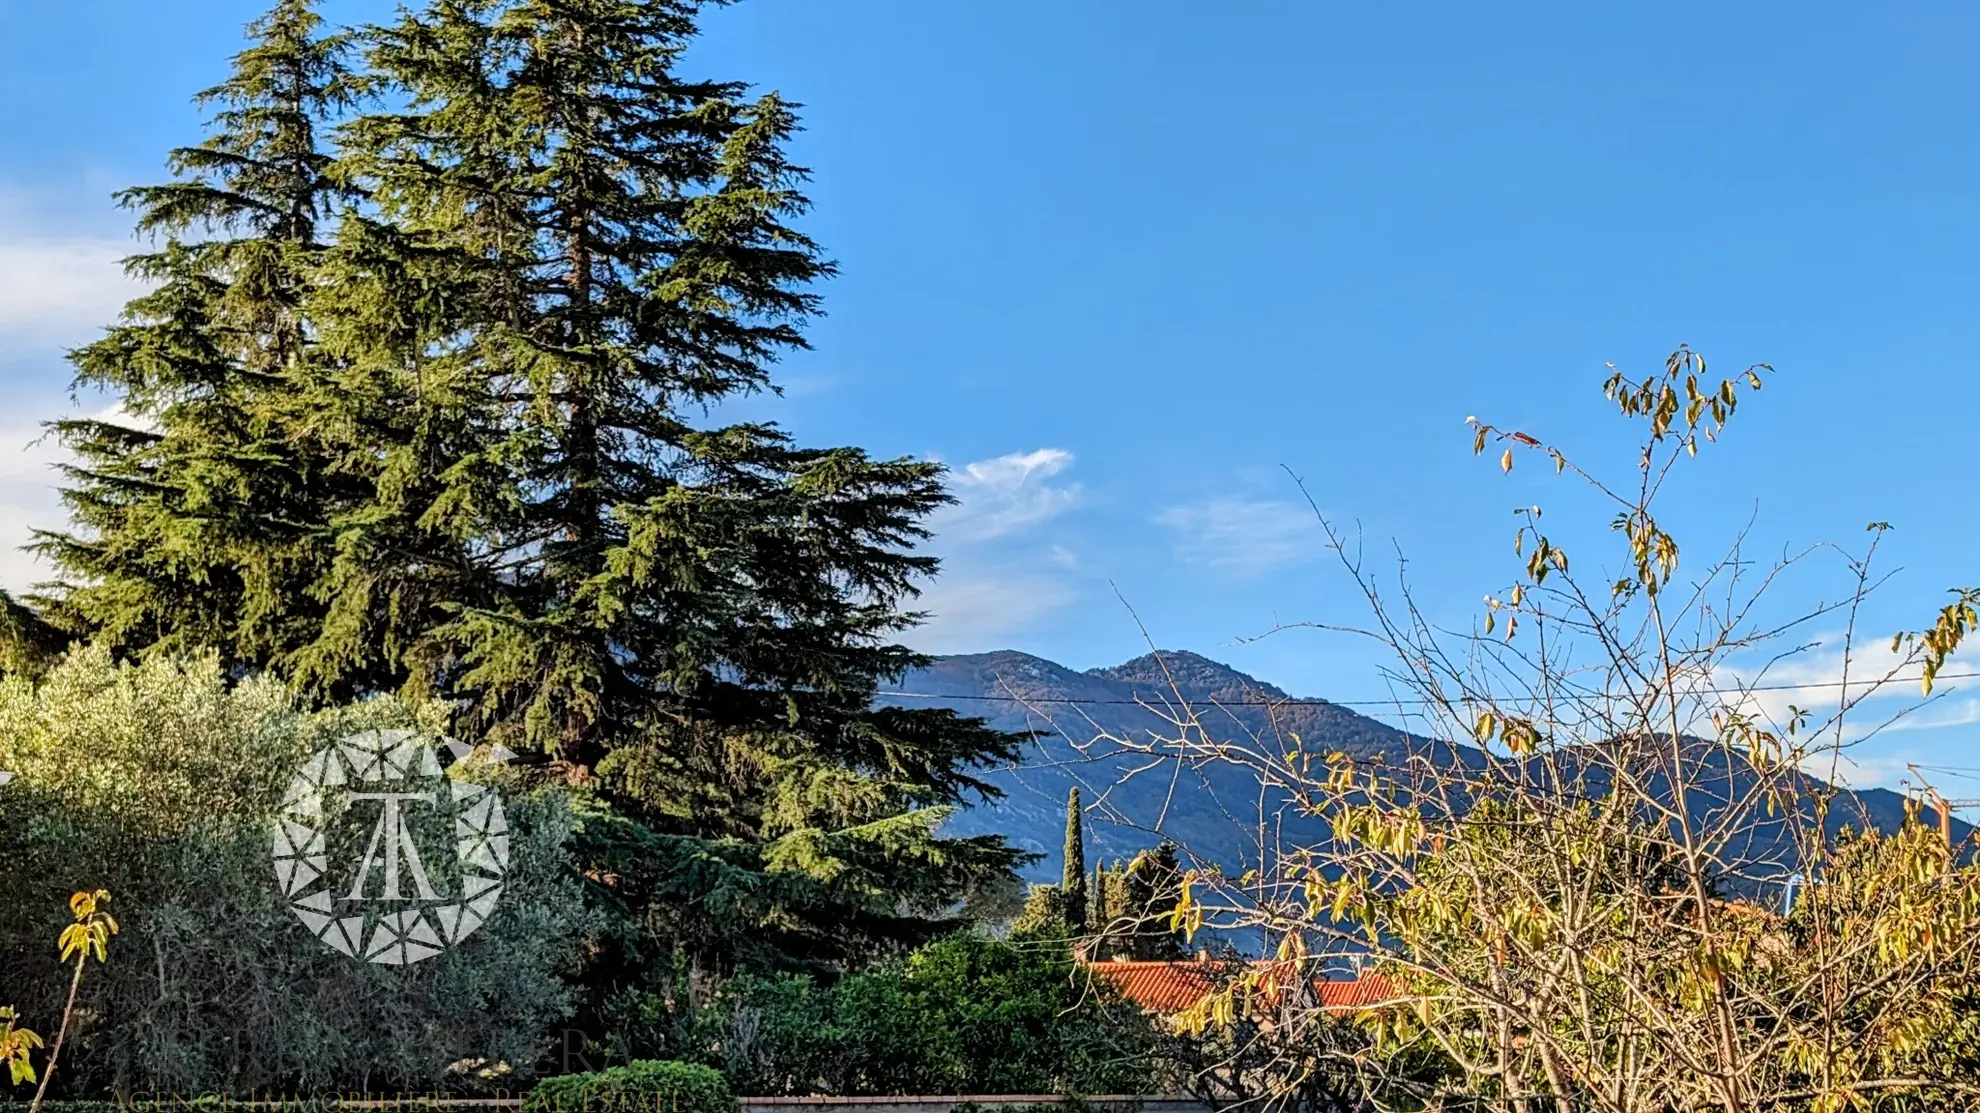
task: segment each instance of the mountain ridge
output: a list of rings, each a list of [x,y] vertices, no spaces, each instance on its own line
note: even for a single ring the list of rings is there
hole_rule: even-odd
[[[949,829],[959,834],[1004,834],[1042,859],[1025,871],[1028,881],[1058,878],[1067,790],[1078,785],[1087,801],[1087,846],[1093,859],[1125,859],[1167,837],[1186,848],[1228,864],[1244,857],[1237,848],[1258,843],[1256,785],[1248,770],[1204,764],[1187,770],[1174,762],[1157,777],[1133,748],[1175,735],[1185,703],[1220,740],[1296,733],[1369,761],[1398,750],[1409,737],[1394,728],[1325,700],[1293,698],[1279,687],[1191,651],[1157,650],[1118,664],[1079,671],[1019,650],[942,656],[905,676],[885,702],[903,706],[944,706],[985,719],[998,729],[1034,733],[1020,764],[985,776],[1007,794],[1001,801],[964,810],[950,820]]]
[[[1145,748],[1179,730],[1185,703],[1194,715],[1188,722],[1221,743],[1293,735],[1365,761],[1377,761],[1408,746],[1438,764],[1482,760],[1475,747],[1429,742],[1326,699],[1290,696],[1284,689],[1190,650],[1157,650],[1114,665],[1077,670],[1019,650],[935,657],[927,667],[910,671],[881,702],[901,706],[946,706],[1002,729],[1033,734],[1018,764],[986,772],[985,779],[1005,792],[1004,799],[964,809],[951,818],[946,829],[960,835],[1003,834],[1041,858],[1024,872],[1029,881],[1059,878],[1065,802],[1071,787],[1083,789],[1089,861],[1125,859],[1167,837],[1199,856],[1235,868],[1255,863],[1259,844],[1287,838],[1299,841],[1324,837],[1323,822],[1262,806],[1258,783],[1249,771],[1218,763],[1156,762]],[[1903,816],[1904,797],[1885,788],[1850,790],[1874,825],[1890,830]],[[1972,830],[1955,821],[1955,834]]]

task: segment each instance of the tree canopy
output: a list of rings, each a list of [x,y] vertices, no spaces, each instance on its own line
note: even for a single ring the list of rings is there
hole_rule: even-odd
[[[170,182],[120,193],[158,245],[129,266],[157,283],[102,340],[74,354],[78,381],[118,397],[117,416],[57,426],[78,457],[65,490],[75,525],[40,537],[61,578],[15,616],[14,656],[47,652],[54,631],[140,657],[212,649],[237,673],[267,672],[321,699],[392,692],[449,703],[456,732],[511,746],[544,778],[581,786],[611,808],[589,831],[595,880],[662,941],[713,971],[744,961],[827,963],[917,942],[954,926],[960,901],[1009,879],[1022,855],[998,838],[945,838],[939,828],[951,808],[996,793],[979,771],[1015,756],[1015,739],[948,711],[873,708],[875,690],[922,659],[895,640],[919,619],[910,600],[937,563],[914,549],[945,493],[939,464],[799,445],[774,424],[719,420],[723,400],[773,389],[772,365],[799,349],[832,264],[800,229],[806,172],[788,160],[796,107],[778,95],[680,72],[700,5],[679,0],[436,0],[381,25],[328,34],[307,0],[281,0],[204,103],[216,108],[206,140],[172,153]]]

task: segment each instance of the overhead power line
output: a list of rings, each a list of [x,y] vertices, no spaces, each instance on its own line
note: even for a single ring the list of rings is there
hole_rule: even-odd
[[[953,694],[884,690],[874,693],[878,697],[936,700],[960,700],[1038,704],[1094,706],[1109,705],[1147,705],[1150,700],[1133,698],[1028,697],[1011,695]],[[1220,706],[1284,707],[1289,706],[1383,707],[1428,705],[1439,701],[1418,697],[1364,700],[1332,700],[1316,698],[1285,697],[1276,699],[1208,699],[1193,701]],[[1695,689],[1689,695],[1744,695],[1762,692],[1795,691],[1843,688],[1844,681],[1792,684],[1757,685],[1744,687]],[[1938,673],[1936,680],[1980,678],[1980,672]],[[1893,677],[1883,684],[1917,682],[1920,677]],[[1849,686],[1868,685],[1871,681],[1848,681]]]

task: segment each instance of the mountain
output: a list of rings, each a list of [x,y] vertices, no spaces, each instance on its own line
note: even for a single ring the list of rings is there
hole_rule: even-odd
[[[909,673],[884,702],[907,706],[944,706],[985,718],[999,729],[1036,732],[1020,764],[987,777],[1007,792],[1003,801],[962,812],[950,825],[959,834],[1001,833],[1044,858],[1026,872],[1032,881],[1058,878],[1068,789],[1079,785],[1089,806],[1086,838],[1089,860],[1126,858],[1166,836],[1199,854],[1232,865],[1256,860],[1261,833],[1258,785],[1248,771],[1213,763],[1189,766],[1136,751],[1175,737],[1184,712],[1178,693],[1211,739],[1229,743],[1267,741],[1292,733],[1365,760],[1401,755],[1409,738],[1386,724],[1322,700],[1298,700],[1270,684],[1194,653],[1155,652],[1109,668],[1079,672],[1027,653],[999,651],[937,658],[930,667]],[[1314,836],[1315,821],[1280,816],[1276,807],[1265,809],[1264,835]]]
[[[1065,805],[1069,789],[1079,785],[1088,806],[1085,837],[1089,861],[1123,859],[1167,837],[1199,856],[1238,871],[1257,863],[1261,844],[1317,841],[1325,832],[1319,820],[1290,814],[1247,770],[1220,763],[1188,764],[1158,757],[1149,749],[1177,735],[1186,703],[1195,716],[1190,725],[1218,744],[1281,746],[1279,740],[1297,733],[1309,749],[1342,751],[1363,762],[1400,761],[1407,751],[1441,764],[1471,763],[1482,757],[1475,748],[1427,742],[1325,699],[1297,699],[1275,686],[1189,651],[1160,651],[1114,666],[1080,672],[1016,651],[938,657],[928,668],[910,672],[883,702],[906,706],[947,706],[1006,730],[1035,732],[1021,762],[986,777],[1006,791],[1005,799],[963,811],[949,825],[958,834],[1002,833],[1042,858],[1025,872],[1032,882],[1060,877]],[[1858,814],[1882,830],[1894,829],[1904,815],[1904,797],[1883,788],[1855,792],[1855,807],[1836,807],[1834,826]],[[1693,798],[1693,814],[1702,814],[1749,782],[1752,772],[1708,754],[1700,783],[1721,782],[1725,788]],[[1767,821],[1756,822],[1757,842],[1768,842]],[[1955,821],[1955,837],[1964,838],[1973,829]]]

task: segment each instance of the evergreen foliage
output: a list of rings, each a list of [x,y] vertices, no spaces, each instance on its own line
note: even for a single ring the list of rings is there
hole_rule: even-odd
[[[1066,813],[1066,827],[1061,887],[1064,894],[1066,924],[1075,933],[1083,932],[1087,926],[1087,880],[1086,876],[1080,789],[1075,786],[1069,789]]]
[[[13,642],[23,662],[51,628],[140,654],[216,647],[230,668],[269,671],[319,698],[396,691],[457,706],[454,731],[518,749],[543,777],[585,786],[611,807],[585,830],[590,872],[631,925],[599,953],[598,982],[623,988],[677,947],[705,974],[758,962],[833,966],[952,931],[962,902],[1007,884],[1023,856],[998,838],[943,838],[940,824],[957,804],[996,794],[976,771],[1015,757],[1014,739],[947,710],[873,709],[874,691],[923,659],[893,640],[920,617],[907,607],[935,560],[914,551],[927,514],[947,500],[939,464],[799,446],[773,425],[712,419],[722,400],[772,389],[771,365],[797,349],[832,265],[794,223],[809,205],[785,149],[798,124],[789,101],[678,73],[700,5],[688,0],[437,0],[350,36],[322,33],[309,0],[280,0],[207,102],[220,107],[206,142],[173,153],[174,182],[120,195],[165,243],[131,267],[157,284],[102,341],[75,354],[79,382],[118,395],[129,421],[66,422],[59,429],[80,458],[66,493],[77,527],[41,541],[64,575]]]
[[[1021,936],[1003,942],[965,933],[936,942],[879,969],[824,985],[802,976],[740,978],[725,987],[700,1018],[694,1044],[746,1094],[839,1094],[1147,1093],[1162,1091],[1165,1042],[1147,1014],[1083,974],[1062,939]]]
[[[664,1060],[640,1060],[599,1071],[558,1076],[538,1083],[523,1100],[522,1113],[735,1113],[737,1104],[726,1078],[704,1065]]]
[[[0,590],[0,677],[39,675],[57,659],[66,643],[65,632],[49,622],[31,606],[25,605],[5,590]]]
[[[1063,887],[1057,884],[1034,884],[1029,887],[1025,901],[1017,916],[1010,922],[1009,929],[1013,935],[1032,934],[1063,937],[1071,934],[1067,909],[1067,901]]]
[[[122,648],[221,652],[229,662],[280,663],[312,638],[321,607],[310,591],[328,556],[324,514],[341,482],[320,447],[297,434],[294,418],[314,397],[314,345],[304,313],[324,218],[338,195],[320,133],[355,96],[345,35],[324,34],[310,0],[283,0],[249,29],[254,43],[235,58],[229,79],[199,95],[199,103],[217,109],[206,141],[170,152],[171,182],[121,191],[117,200],[137,213],[138,230],[164,239],[157,249],[126,260],[131,275],[155,284],[102,339],[72,353],[78,386],[107,390],[121,402],[115,417],[60,421],[53,427],[76,456],[64,494],[77,530],[39,533],[39,548],[66,574],[62,591],[36,601],[54,626]]]
[[[1177,961],[1186,955],[1185,939],[1169,920],[1180,899],[1182,874],[1177,849],[1172,843],[1165,843],[1137,855],[1133,860],[1106,872],[1103,902],[1112,915],[1094,920],[1094,958],[1120,957],[1140,960]]]
[[[352,279],[374,273],[454,291],[413,334],[449,340],[433,359],[402,345],[347,352],[353,366],[397,369],[408,362],[464,384],[445,401],[471,418],[440,425],[475,430],[409,486],[418,498],[355,524],[337,571],[338,636],[369,638],[364,584],[415,582],[423,565],[391,540],[407,521],[463,539],[464,583],[446,593],[445,621],[404,635],[410,675],[468,702],[468,721],[600,789],[636,824],[606,833],[597,845],[631,907],[653,910],[697,962],[728,967],[764,938],[798,961],[827,961],[930,937],[944,908],[1019,859],[999,839],[945,840],[936,831],[950,806],[993,791],[969,770],[1014,755],[1010,739],[949,712],[870,708],[877,684],[921,660],[888,639],[914,619],[899,606],[934,562],[906,548],[926,535],[918,520],[945,499],[936,465],[794,446],[780,430],[755,423],[696,428],[689,415],[728,396],[765,389],[777,354],[804,346],[800,325],[817,307],[808,286],[832,270],[790,221],[807,206],[782,150],[797,122],[775,93],[745,101],[741,84],[689,81],[673,72],[692,32],[693,5],[625,0],[529,0],[501,5],[437,5],[374,32],[367,60],[380,80],[404,93],[406,112],[363,116],[346,131],[345,167],[378,208],[379,222],[356,225]]]

